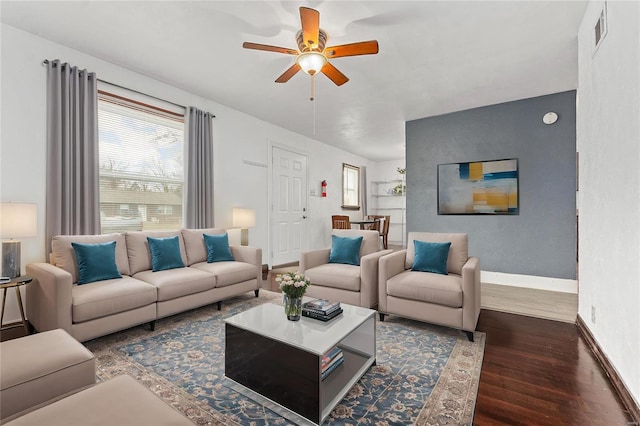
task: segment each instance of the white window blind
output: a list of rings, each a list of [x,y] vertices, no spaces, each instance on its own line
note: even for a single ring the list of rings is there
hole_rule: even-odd
[[[359,209],[359,182],[360,178],[359,175],[360,169],[358,167],[343,163],[343,203],[342,208],[349,209]]]
[[[143,102],[100,90],[98,98],[99,161],[101,233],[123,232],[130,230],[161,230],[180,229],[183,225],[182,215],[184,179],[184,115],[152,105],[150,101]]]

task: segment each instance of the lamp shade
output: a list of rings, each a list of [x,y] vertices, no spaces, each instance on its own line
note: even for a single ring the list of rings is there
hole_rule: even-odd
[[[304,52],[297,56],[296,61],[301,68],[304,72],[310,75],[314,75],[321,71],[327,61],[325,55],[319,52]]]
[[[233,227],[245,228],[254,227],[256,222],[255,210],[251,209],[241,208],[233,208]]]
[[[24,238],[37,236],[37,205],[33,203],[2,202],[0,205],[0,238]]]

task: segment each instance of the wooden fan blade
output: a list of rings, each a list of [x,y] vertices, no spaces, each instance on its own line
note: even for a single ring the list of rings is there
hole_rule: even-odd
[[[292,55],[298,55],[299,53],[297,50],[293,49],[280,47],[261,44],[248,42],[243,42],[243,48],[250,49],[275,52]]]
[[[328,47],[325,49],[324,54],[329,58],[363,55],[372,54],[377,54],[379,50],[377,41],[374,40],[367,41]]]
[[[274,81],[277,83],[285,83],[299,71],[301,70],[301,67],[296,63],[295,63]]]
[[[332,81],[338,86],[340,86],[350,80],[329,62],[327,62],[324,66],[321,71],[323,73]]]
[[[311,49],[318,46],[319,32],[319,12],[313,9],[305,7],[300,7],[300,13],[303,37],[304,43]]]

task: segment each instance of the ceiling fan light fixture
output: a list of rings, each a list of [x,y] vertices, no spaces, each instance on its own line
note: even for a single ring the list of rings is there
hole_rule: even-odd
[[[312,76],[320,72],[324,66],[327,62],[327,59],[324,54],[319,52],[313,51],[311,52],[304,52],[299,55],[296,59],[297,63],[305,73]]]

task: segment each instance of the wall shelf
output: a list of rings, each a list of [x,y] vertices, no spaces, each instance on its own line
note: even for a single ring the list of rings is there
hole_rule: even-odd
[[[406,246],[406,193],[396,194],[392,193],[393,189],[399,186],[406,191],[405,179],[388,179],[390,180],[372,181],[371,199],[372,203],[370,210],[373,214],[390,216],[389,242]]]

